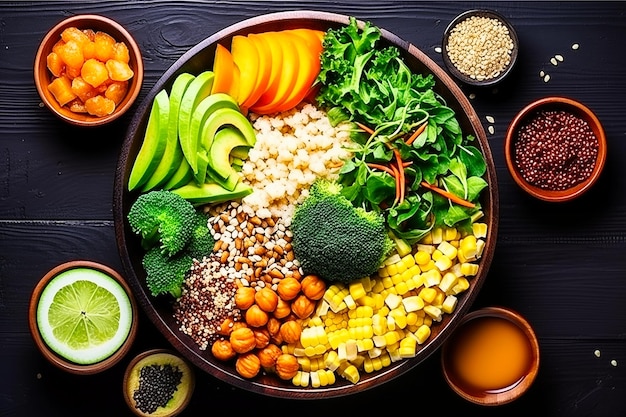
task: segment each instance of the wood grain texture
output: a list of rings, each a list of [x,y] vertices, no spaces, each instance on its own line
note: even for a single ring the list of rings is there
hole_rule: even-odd
[[[434,355],[395,382],[355,396],[307,403],[262,397],[233,388],[204,373],[198,373],[196,392],[184,416],[218,412],[243,415],[283,409],[306,417],[345,412],[369,414],[373,398],[393,402],[393,413],[415,413],[417,400],[423,413],[478,415],[616,416],[626,414],[626,256],[626,178],[622,169],[626,154],[626,59],[621,51],[626,34],[626,2],[561,2],[277,1],[193,1],[75,2],[0,2],[0,363],[3,369],[0,381],[0,416],[131,416],[120,395],[123,371],[130,358],[103,374],[81,379],[55,369],[39,355],[28,333],[26,314],[31,289],[47,270],[70,259],[92,259],[121,270],[112,223],[112,191],[117,158],[131,115],[108,127],[90,131],[64,125],[40,105],[31,74],[37,44],[47,30],[64,17],[79,13],[100,13],[120,22],[136,37],[142,49],[146,75],[139,104],[163,72],[196,43],[233,23],[266,13],[298,9],[320,10],[352,15],[375,23],[414,44],[438,64],[444,64],[435,49],[448,22],[465,9],[483,7],[501,12],[515,24],[521,44],[518,66],[505,84],[486,90],[464,88],[486,129],[489,125],[484,116],[493,115],[495,134],[487,135],[496,164],[500,201],[500,227],[494,262],[475,306],[504,305],[520,311],[534,327],[540,339],[542,362],[537,381],[526,395],[514,403],[496,409],[473,406],[453,394],[441,376],[438,355]],[[586,103],[604,124],[610,148],[604,173],[590,193],[579,200],[561,205],[548,205],[522,194],[505,169],[502,140],[509,122],[526,103],[546,95],[566,95]],[[170,347],[143,314],[132,354],[151,348]],[[555,68],[549,59],[558,52],[566,59]],[[552,76],[547,84],[538,75],[542,70]],[[578,51],[571,50],[572,43],[581,44]]]

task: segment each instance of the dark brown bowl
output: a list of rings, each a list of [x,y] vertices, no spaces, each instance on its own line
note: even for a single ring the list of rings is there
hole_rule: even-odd
[[[464,384],[455,373],[451,364],[452,359],[450,353],[453,343],[463,343],[454,338],[454,333],[442,346],[441,359],[444,376],[451,389],[465,399],[476,404],[488,406],[502,405],[514,401],[526,392],[535,380],[539,369],[540,355],[538,340],[530,324],[518,313],[510,309],[501,307],[487,307],[469,313],[462,319],[456,331],[460,331],[462,327],[472,321],[484,318],[498,318],[507,320],[519,327],[527,338],[529,345],[530,364],[526,371],[516,383],[508,387],[502,387],[502,389],[486,391],[473,391]]]
[[[445,65],[449,72],[458,80],[468,85],[475,86],[492,86],[504,80],[512,71],[517,60],[519,49],[519,41],[515,30],[512,24],[503,16],[495,11],[487,10],[469,10],[462,13],[452,20],[444,32],[442,43],[442,57]],[[498,21],[508,29],[509,35],[514,44],[510,56],[510,61],[497,76],[484,79],[477,79],[462,71],[455,65],[450,57],[448,49],[448,42],[452,31],[457,25],[472,17],[476,17],[494,19]]]
[[[344,396],[362,391],[385,383],[414,368],[438,349],[470,307],[477,295],[486,277],[495,249],[498,221],[498,194],[495,167],[484,129],[475,111],[457,84],[450,79],[446,72],[419,49],[386,30],[382,30],[382,44],[397,46],[408,66],[416,72],[433,74],[436,84],[435,90],[457,114],[460,125],[465,134],[473,135],[487,162],[486,180],[491,186],[486,190],[482,205],[488,227],[488,233],[478,275],[472,279],[470,289],[460,296],[454,314],[445,316],[442,322],[432,327],[432,335],[418,350],[416,357],[396,362],[378,372],[369,374],[363,373],[359,382],[355,385],[339,377],[333,386],[321,387],[296,387],[289,381],[282,381],[274,375],[261,373],[253,379],[244,379],[238,375],[233,364],[221,362],[213,357],[210,352],[200,350],[191,338],[181,332],[173,316],[171,301],[151,296],[145,282],[145,273],[141,264],[142,252],[140,242],[130,229],[126,217],[138,194],[128,192],[126,186],[135,157],[139,151],[153,99],[160,90],[170,88],[176,76],[183,72],[197,74],[213,62],[217,43],[229,44],[234,35],[302,27],[324,30],[349,25],[349,16],[315,11],[297,11],[271,14],[252,18],[231,26],[207,38],[182,56],[157,82],[140,106],[130,125],[117,166],[114,196],[114,215],[118,250],[130,283],[138,300],[150,319],[175,348],[193,364],[217,378],[243,389],[275,397],[312,399]]]
[[[572,200],[580,196],[590,189],[598,179],[603,169],[606,160],[607,150],[607,145],[605,133],[601,123],[594,113],[587,107],[581,103],[565,97],[546,97],[530,103],[517,114],[508,127],[505,139],[505,158],[508,169],[515,182],[527,193],[538,199],[550,202],[563,202]],[[562,110],[570,113],[587,122],[598,142],[598,153],[593,170],[588,178],[582,182],[568,189],[555,191],[541,188],[528,182],[520,172],[516,163],[514,155],[517,136],[519,129],[532,117],[542,110]]]
[[[128,353],[136,337],[138,322],[138,308],[130,287],[120,274],[107,266],[91,261],[78,260],[64,263],[52,268],[38,283],[32,293],[29,306],[29,325],[31,334],[36,345],[45,358],[58,368],[74,374],[84,375],[95,374],[108,369],[115,365]],[[78,364],[65,359],[49,348],[43,339],[37,324],[37,310],[40,297],[45,287],[50,281],[61,273],[76,268],[86,268],[100,271],[117,281],[125,290],[130,300],[132,308],[132,323],[127,337],[123,344],[110,356],[99,362],[91,364]]]
[[[123,383],[123,393],[125,401],[134,414],[140,417],[148,417],[152,416],[167,417],[173,417],[179,415],[188,405],[192,397],[195,386],[195,375],[193,370],[187,362],[172,351],[165,349],[153,349],[141,353],[134,357],[128,365],[124,374]],[[178,392],[179,396],[171,406],[166,410],[161,408],[152,413],[145,413],[138,409],[133,394],[139,385],[139,374],[141,367],[147,365],[154,357],[161,357],[160,361],[176,362],[176,366],[183,367],[187,385],[183,388],[185,392]]]
[[[37,90],[43,102],[56,116],[69,123],[79,126],[100,126],[111,122],[117,119],[129,110],[138,96],[142,86],[144,74],[143,62],[140,50],[136,42],[130,33],[118,23],[106,17],[98,15],[76,15],[61,21],[48,32],[41,42],[35,57],[34,68],[34,79]],[[106,33],[113,37],[117,42],[124,42],[128,48],[130,56],[129,65],[134,72],[134,76],[130,80],[127,93],[111,114],[101,117],[93,116],[86,113],[71,112],[68,107],[60,105],[47,87],[53,77],[47,66],[47,57],[57,41],[61,39],[61,34],[67,27],[75,27],[81,30],[90,29]]]

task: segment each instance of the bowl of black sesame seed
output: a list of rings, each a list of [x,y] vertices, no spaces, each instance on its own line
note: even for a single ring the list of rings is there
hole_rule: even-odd
[[[604,167],[607,151],[606,137],[601,123],[597,117],[587,106],[573,99],[562,97],[546,97],[533,102],[526,106],[514,117],[507,130],[505,138],[505,157],[508,170],[517,184],[527,193],[541,200],[552,202],[562,202],[571,200],[585,193],[598,179]]]
[[[444,32],[442,43],[442,58],[449,72],[457,79],[463,83],[473,86],[491,86],[500,82],[509,75],[513,68],[518,56],[519,44],[518,38],[513,26],[505,17],[496,12],[488,10],[470,10],[462,13],[452,20]]]

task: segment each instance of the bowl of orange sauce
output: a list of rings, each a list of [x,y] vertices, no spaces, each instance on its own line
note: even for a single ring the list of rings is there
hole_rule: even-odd
[[[442,347],[441,357],[444,376],[451,389],[471,403],[490,406],[505,404],[518,398],[527,391],[535,379],[539,369],[539,347],[537,338],[530,324],[518,313],[510,309],[501,307],[488,307],[468,313],[462,320],[455,331]]]

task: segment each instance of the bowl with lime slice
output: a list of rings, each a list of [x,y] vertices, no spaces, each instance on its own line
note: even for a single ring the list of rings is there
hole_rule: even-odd
[[[137,306],[129,287],[121,275],[109,267],[95,262],[78,260],[61,264],[49,271],[38,283],[32,293],[29,309],[29,322],[31,334],[37,346],[46,359],[63,370],[77,374],[92,374],[100,372],[111,367],[121,360],[131,347],[137,331]]]

